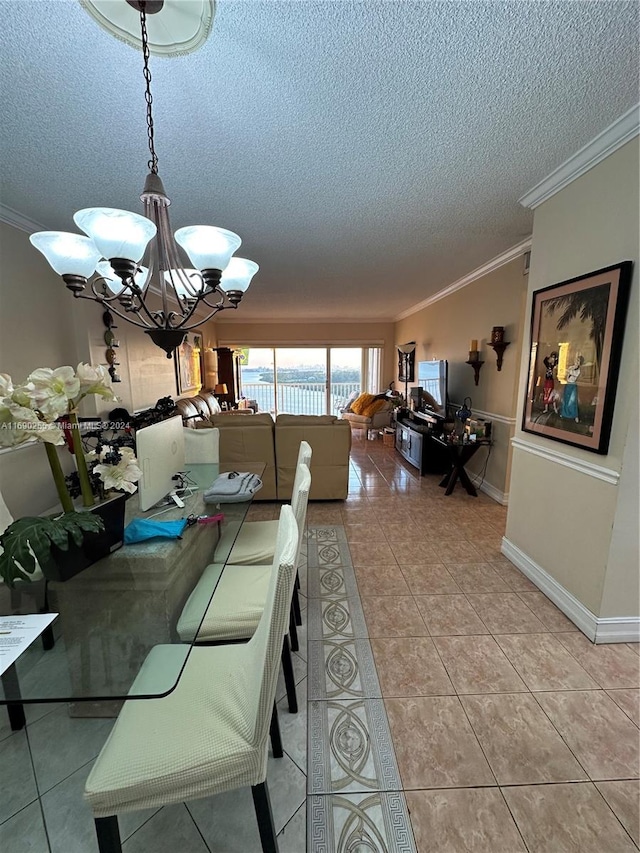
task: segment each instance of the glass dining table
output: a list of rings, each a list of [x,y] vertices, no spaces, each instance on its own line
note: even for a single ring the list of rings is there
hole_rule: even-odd
[[[157,508],[140,513],[136,494],[127,501],[126,523],[136,517],[163,520],[187,518],[191,521],[179,539],[153,539],[125,546],[64,582],[44,581],[49,611],[57,614],[48,633],[31,644],[0,677],[0,705],[7,705],[12,729],[24,726],[24,706],[33,703],[68,703],[71,717],[115,717],[124,700],[140,700],[162,697],[174,690],[187,663],[193,642],[182,642],[175,628],[185,603],[207,565],[215,561],[222,568],[210,591],[212,598],[237,535],[243,524],[252,501],[212,504],[203,502],[203,493],[221,473],[231,468],[220,464],[190,464],[183,507]],[[139,669],[150,650],[159,644],[176,643],[176,654],[169,656],[162,671],[132,687]],[[34,612],[31,595],[35,591],[36,583],[17,588],[11,606],[20,594],[18,613],[28,613],[27,596]],[[244,470],[261,475],[265,467],[248,465]],[[222,512],[223,521],[204,520]],[[0,607],[0,617],[9,614],[6,604]],[[203,606],[202,619],[208,607],[208,600]],[[230,532],[220,541],[222,530]]]

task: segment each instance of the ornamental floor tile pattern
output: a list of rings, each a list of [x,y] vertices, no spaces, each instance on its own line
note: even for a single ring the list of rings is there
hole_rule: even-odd
[[[640,836],[639,797],[640,656],[638,644],[593,645],[500,551],[507,510],[482,493],[475,500],[459,488],[445,498],[437,476],[419,476],[395,451],[357,431],[354,435],[347,501],[309,504],[306,562],[300,570],[303,625],[294,664],[300,711],[289,715],[281,677],[276,690],[285,758],[269,757],[268,778],[281,853],[637,853]],[[12,734],[0,708],[0,765],[3,779],[12,779],[0,806],[0,850],[5,853],[96,853],[92,821],[82,799],[84,780],[111,727],[111,721],[69,718],[63,705],[28,707],[26,731]],[[249,789],[207,799],[122,817],[123,853],[260,853]],[[279,503],[256,503],[249,512],[254,519],[277,518]]]

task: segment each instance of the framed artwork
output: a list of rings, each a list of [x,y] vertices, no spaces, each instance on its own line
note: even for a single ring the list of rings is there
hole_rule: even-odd
[[[174,358],[177,392],[179,396],[191,392],[197,393],[202,388],[202,363],[203,349],[202,345],[203,337],[201,332],[197,331],[193,333],[188,333],[183,342],[175,351]]]
[[[530,359],[522,429],[526,431],[601,454],[607,454],[615,404],[615,399],[632,271],[632,261],[624,262],[533,292]]]
[[[400,382],[413,382],[415,379],[415,349],[412,353],[405,354],[398,350],[398,377]],[[406,376],[405,373],[405,366],[406,368]]]

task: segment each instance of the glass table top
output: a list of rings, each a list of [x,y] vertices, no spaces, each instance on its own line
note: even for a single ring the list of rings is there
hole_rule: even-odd
[[[186,527],[180,539],[155,539],[123,547],[64,582],[47,581],[17,584],[14,592],[0,587],[0,615],[38,613],[44,609],[58,614],[49,633],[36,640],[0,678],[0,703],[72,702],[78,717],[116,714],[119,701],[125,698],[151,698],[165,695],[175,689],[193,644],[181,641],[175,628],[185,603],[207,565],[215,561],[221,569],[210,578],[211,597],[204,596],[203,619],[237,535],[243,524],[252,501],[212,504],[203,502],[203,493],[221,472],[230,470],[230,466],[214,464],[188,465],[183,509],[175,505],[140,512],[135,493],[126,503],[126,523],[135,518],[175,519],[223,514],[222,523],[196,523]],[[147,654],[157,644],[175,644],[175,653],[164,656],[162,670],[131,687]],[[261,475],[265,466],[248,465],[241,470]],[[219,546],[221,533],[227,533]]]

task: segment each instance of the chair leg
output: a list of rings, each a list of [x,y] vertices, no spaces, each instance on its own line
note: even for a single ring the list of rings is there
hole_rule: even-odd
[[[291,713],[297,713],[298,709],[295,680],[289,644],[289,637],[285,635],[283,641],[283,645],[281,658],[283,671],[287,694],[289,711]]]
[[[95,818],[94,820],[98,844],[99,853],[122,853],[122,848],[121,843],[117,816],[111,816],[106,818]]]
[[[283,750],[280,730],[276,702],[274,701],[270,727],[270,736],[273,754],[274,758],[283,758]]]
[[[289,623],[289,633],[292,651],[299,651],[299,644],[298,640],[296,622],[293,609],[293,605],[290,606]]]
[[[300,572],[296,571],[295,585],[295,589],[298,590],[300,589],[300,584],[299,573]]]
[[[270,800],[266,781],[252,787],[252,793],[263,853],[278,853],[278,846]]]
[[[301,612],[299,598],[298,589],[294,587],[292,599],[292,603],[296,625],[301,627],[302,621]]]

